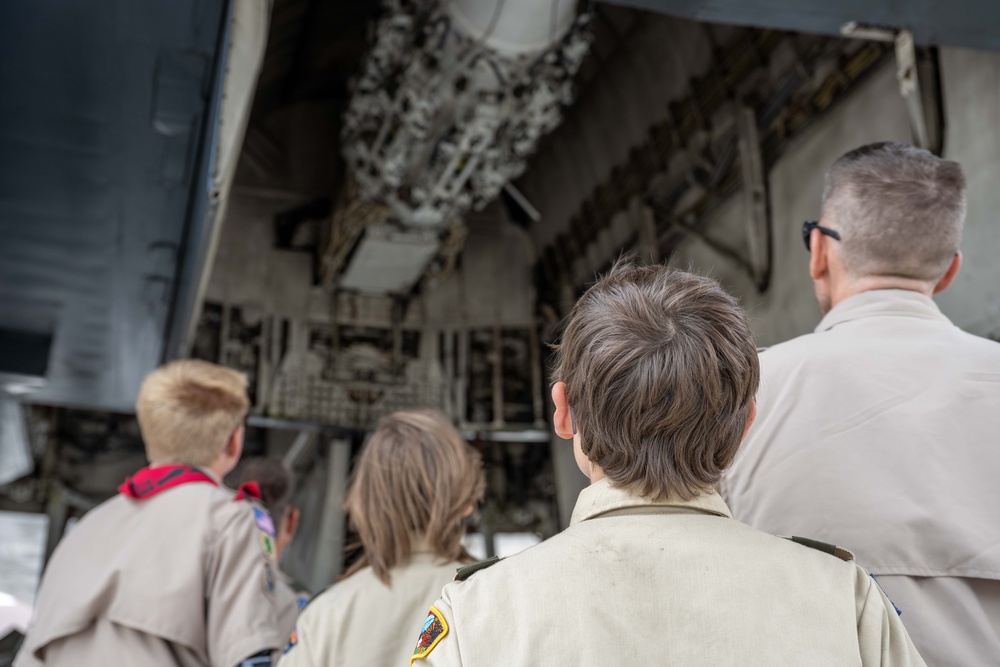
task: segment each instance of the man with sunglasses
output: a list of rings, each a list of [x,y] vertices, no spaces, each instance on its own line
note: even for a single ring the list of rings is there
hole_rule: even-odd
[[[902,620],[929,665],[995,665],[1000,651],[1000,490],[996,478],[1000,457],[1000,344],[961,331],[942,314],[931,298],[951,285],[961,265],[960,240],[966,212],[965,179],[960,165],[902,143],[880,143],[861,147],[842,156],[827,173],[820,220],[802,226],[816,297],[824,317],[815,331],[762,352],[759,416],[721,489],[735,517],[769,533],[805,534],[852,549],[902,611]]]

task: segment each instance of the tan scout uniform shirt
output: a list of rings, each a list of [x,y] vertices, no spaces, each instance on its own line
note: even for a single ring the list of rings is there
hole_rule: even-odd
[[[275,600],[278,616],[278,626],[282,636],[287,640],[291,635],[306,598],[295,590],[289,577],[282,572],[278,570],[275,588]]]
[[[252,504],[234,500],[233,492],[205,483],[192,483],[172,488],[139,502],[119,494],[86,515],[60,543],[45,572],[37,599],[35,619],[15,666],[31,665],[27,654],[33,654],[45,664],[90,667],[161,665],[232,667],[254,654],[283,647],[285,639],[278,629],[273,593],[269,592],[268,569],[274,567],[261,545],[263,532],[256,528]]]
[[[961,331],[942,315],[931,299],[910,290],[878,290],[856,295],[833,307],[814,332],[762,352],[758,417],[721,489],[736,518],[762,530],[782,535],[803,534],[850,548],[903,612],[901,617],[925,659],[932,665],[1000,665],[1000,416],[1000,345]]]
[[[296,643],[288,647],[278,667],[320,667],[346,665],[356,665],[368,667],[406,667],[413,648],[414,633],[426,615],[428,606],[440,595],[443,586],[454,579],[456,571],[463,564],[455,562],[442,562],[430,553],[415,553],[409,564],[390,570],[391,584],[388,588],[367,567],[314,598],[299,617],[295,634]]]
[[[448,629],[425,657],[414,660],[414,667],[566,665],[576,667],[620,665],[844,667],[854,665],[923,665],[891,605],[863,569],[832,555],[754,530],[731,519],[724,501],[714,493],[687,501],[656,502],[636,497],[601,480],[581,492],[569,529],[543,543],[447,587],[435,605]]]

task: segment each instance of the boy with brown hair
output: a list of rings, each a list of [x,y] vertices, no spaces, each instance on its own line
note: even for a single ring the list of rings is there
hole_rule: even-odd
[[[253,484],[236,494],[220,486],[221,478],[235,467],[243,450],[244,421],[249,405],[244,374],[202,361],[187,360],[170,363],[151,373],[142,384],[137,402],[137,416],[150,463],[119,486],[120,494],[88,513],[58,545],[43,576],[36,606],[36,618],[15,665],[45,664],[79,667],[115,665],[167,665],[227,667],[270,664],[269,654],[283,644],[274,606],[274,530],[267,511],[247,500],[258,495]]]
[[[425,621],[410,663],[432,665],[747,665],[923,665],[891,605],[874,582],[843,549],[804,541],[817,549],[759,532],[734,521],[715,488],[754,418],[759,373],[757,354],[745,312],[715,281],[664,267],[620,264],[585,293],[573,309],[559,348],[553,388],[555,432],[573,443],[578,465],[592,483],[579,497],[569,529],[545,542],[486,569],[488,562],[459,573],[457,582],[447,585]]]
[[[309,600],[309,595],[296,590],[290,577],[281,570],[282,557],[293,540],[299,525],[300,511],[293,501],[294,491],[294,476],[288,465],[280,459],[261,457],[245,459],[234,475],[239,486],[249,483],[257,483],[260,493],[260,501],[273,519],[275,538],[275,597],[280,633],[286,638],[291,635],[300,612]]]

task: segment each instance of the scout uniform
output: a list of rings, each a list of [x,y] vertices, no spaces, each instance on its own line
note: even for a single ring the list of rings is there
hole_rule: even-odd
[[[410,661],[414,667],[566,665],[580,666],[641,665],[714,666],[718,665],[773,666],[923,665],[892,607],[872,578],[852,561],[849,553],[829,547],[831,554],[759,532],[731,519],[726,503],[714,492],[687,501],[669,500],[658,502],[634,496],[602,479],[581,492],[568,529],[549,540],[446,587],[428,615]]]
[[[283,571],[277,570],[275,584],[275,601],[278,617],[278,625],[281,635],[285,641],[290,637],[295,627],[298,617],[310,599],[306,594],[296,591],[290,578]]]
[[[391,583],[388,587],[376,577],[371,568],[365,568],[328,589],[313,599],[300,616],[296,627],[278,667],[324,667],[328,665],[364,665],[370,667],[405,666],[412,652],[412,636],[402,630],[417,627],[426,614],[428,605],[440,595],[443,586],[454,579],[456,571],[463,563],[442,561],[431,552],[422,551],[412,554],[409,564],[390,570]]]
[[[36,602],[36,617],[15,666],[34,664],[104,667],[111,665],[179,665],[185,667],[233,667],[249,657],[283,646],[274,605],[274,528],[267,511],[221,487],[212,475],[189,466],[172,465],[143,469],[119,488],[123,492],[86,515],[60,542],[45,572]]]
[[[1000,665],[1000,483],[1000,345],[957,329],[926,295],[904,290],[876,290],[852,296],[831,309],[814,332],[762,352],[758,417],[721,488],[736,518],[762,530],[778,534],[809,534],[823,541],[848,545],[903,612],[901,617],[924,658],[932,665]]]

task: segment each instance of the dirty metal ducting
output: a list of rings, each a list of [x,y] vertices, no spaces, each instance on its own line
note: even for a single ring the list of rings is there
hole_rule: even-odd
[[[226,166],[223,149],[241,141],[216,126],[222,110],[222,70],[234,34],[246,32],[248,25],[232,26],[233,10],[242,0],[95,0],[91,2],[12,0],[0,4],[0,90],[0,257],[0,319],[7,330],[3,363],[29,364],[25,377],[44,378],[27,397],[33,402],[114,410],[130,410],[142,377],[164,359],[181,354],[184,322],[194,314],[200,267],[207,265],[213,226],[222,203],[216,177]],[[262,35],[266,36],[266,3],[254,1],[245,6],[265,11]]]
[[[950,46],[994,50],[1000,49],[1000,33],[995,29],[1000,23],[1000,3],[977,0],[956,0],[949,2],[872,2],[868,0],[840,0],[836,2],[825,0],[609,0],[613,4],[647,10],[696,21],[760,27],[835,36],[840,35],[844,26],[852,22],[897,30],[909,29],[918,45]]]
[[[385,13],[376,26],[373,43],[352,86],[352,98],[343,120],[342,151],[361,200],[382,206],[384,214],[361,225],[349,215],[334,214],[334,237],[344,241],[328,248],[323,265],[343,268],[328,257],[347,254],[345,248],[357,243],[340,280],[325,282],[362,292],[406,294],[419,282],[440,248],[462,249],[453,237],[462,236],[462,217],[471,210],[481,210],[497,197],[506,183],[523,173],[539,139],[561,123],[561,108],[572,101],[572,80],[589,47],[588,14],[577,16],[576,2],[521,0],[459,0],[455,2],[385,2]],[[399,228],[396,232],[372,231],[372,224],[383,228],[387,223]],[[441,264],[453,262],[455,257],[443,257]]]

